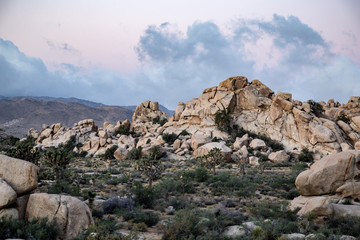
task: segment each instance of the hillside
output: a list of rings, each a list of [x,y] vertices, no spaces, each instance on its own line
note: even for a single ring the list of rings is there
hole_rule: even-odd
[[[60,122],[63,126],[70,127],[75,123],[83,119],[91,118],[94,119],[97,124],[101,124],[105,121],[116,123],[119,119],[121,121],[132,118],[133,111],[117,106],[107,106],[103,105],[98,107],[94,107],[74,102],[38,100],[30,98],[21,98],[4,98],[0,100],[0,128],[4,129],[7,133],[15,136],[22,137],[30,128],[41,129],[42,124],[51,124],[55,122]]]

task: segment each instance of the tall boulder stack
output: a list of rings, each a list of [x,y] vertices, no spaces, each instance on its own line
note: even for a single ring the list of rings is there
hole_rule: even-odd
[[[10,217],[21,220],[28,220],[44,218],[48,218],[50,221],[55,220],[58,228],[61,234],[61,239],[70,239],[79,235],[83,229],[87,229],[90,225],[94,224],[89,207],[86,204],[74,197],[53,194],[39,193],[32,193],[38,187],[38,178],[39,168],[35,165],[29,162],[0,154],[0,218],[4,216]]]

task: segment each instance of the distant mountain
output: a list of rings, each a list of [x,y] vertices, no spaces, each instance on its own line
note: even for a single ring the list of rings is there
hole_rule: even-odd
[[[102,126],[103,122],[107,121],[115,124],[119,120],[121,121],[132,118],[133,111],[117,106],[107,106],[103,105],[99,107],[91,107],[92,103],[88,101],[84,101],[88,104],[86,105],[75,102],[68,102],[57,100],[56,101],[38,100],[33,98],[20,97],[16,98],[4,98],[0,99],[0,128],[5,130],[7,134],[9,134],[20,137],[24,136],[31,127],[40,130],[43,123],[48,125],[59,122],[64,126],[69,127],[81,120],[90,118],[95,120],[95,122],[98,126]]]
[[[95,122],[98,126],[102,126],[103,122],[107,121],[115,124],[118,120],[122,121],[126,119],[132,120],[131,119],[136,106],[108,106],[104,104],[76,98],[59,98],[43,96],[37,97],[32,96],[20,97],[8,97],[0,96],[0,129],[3,129],[8,134],[20,137],[24,136],[31,127],[40,130],[43,123],[48,125],[59,122],[65,127],[69,127],[81,120],[90,118],[95,120]],[[170,116],[171,116],[175,113],[161,105],[158,107]]]

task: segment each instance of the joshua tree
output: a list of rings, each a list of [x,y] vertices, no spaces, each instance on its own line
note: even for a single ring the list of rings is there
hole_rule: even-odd
[[[60,149],[56,149],[48,150],[44,155],[45,158],[47,163],[48,164],[53,167],[56,175],[56,178],[57,180],[64,179],[64,172],[68,164],[70,163],[71,157],[67,151],[61,148]]]
[[[222,154],[220,149],[218,148],[212,148],[209,153],[205,156],[207,163],[208,167],[213,170],[213,174],[215,175],[216,174],[215,169],[216,171],[216,166],[220,164],[223,160],[224,159],[223,154]]]
[[[148,178],[149,182],[149,186],[151,187],[154,180],[155,180],[160,176],[163,171],[163,167],[160,159],[162,155],[161,149],[159,146],[155,146],[150,149],[150,153],[146,156],[143,157],[137,161],[137,166],[140,171]]]

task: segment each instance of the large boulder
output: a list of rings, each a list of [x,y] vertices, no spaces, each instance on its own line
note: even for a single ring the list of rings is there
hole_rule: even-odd
[[[15,191],[18,195],[34,190],[38,185],[38,179],[39,167],[30,162],[10,157],[0,154],[0,178],[4,179]]]
[[[207,155],[212,149],[216,148],[220,149],[220,150],[223,155],[225,160],[228,161],[231,159],[231,155],[232,151],[230,148],[225,145],[225,142],[213,142],[200,146],[202,147],[197,148],[193,153],[194,158],[195,157]]]
[[[84,203],[78,199],[70,196],[66,196],[62,195],[41,193],[37,193],[35,194],[31,194],[28,201],[26,212],[26,220],[30,220],[34,218],[38,219],[41,218],[47,218],[51,221],[55,221],[58,228],[65,239],[70,239],[79,235],[83,229],[87,229],[90,225],[94,224],[92,216],[89,207]]]
[[[17,196],[16,192],[12,189],[12,187],[5,182],[1,177],[0,179],[0,209],[1,209],[10,205],[14,202],[15,202]]]
[[[280,150],[280,151],[270,153],[268,157],[271,162],[277,163],[284,162],[288,161],[290,157],[284,150]]]
[[[348,180],[355,178],[360,172],[359,166],[360,158],[360,151],[353,151],[342,152],[330,155],[327,156],[319,160],[312,165],[309,170],[307,170],[299,174],[296,180],[295,184],[301,195],[306,196],[314,196],[328,194],[335,194],[336,190],[341,186]]]

